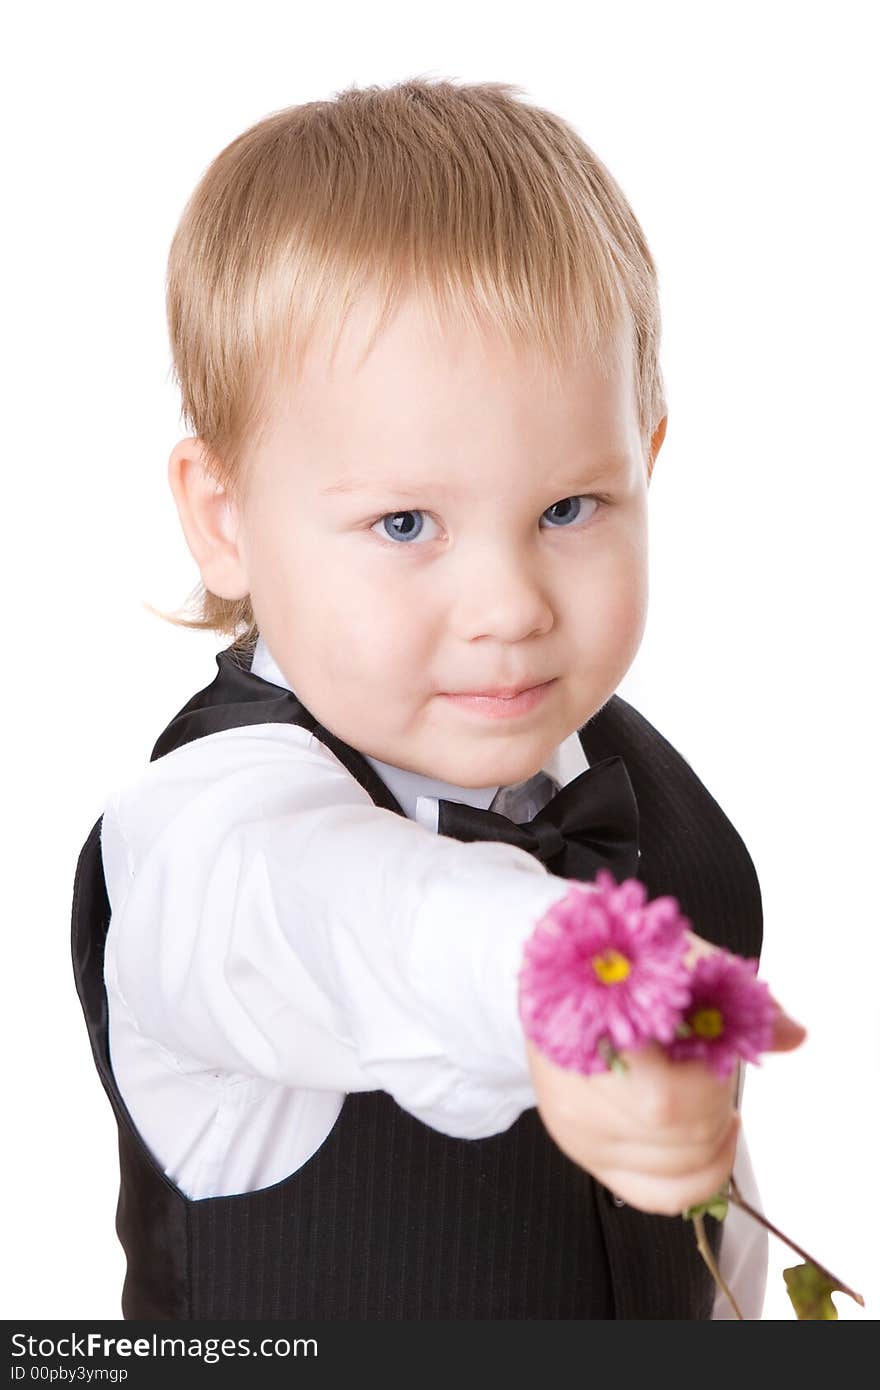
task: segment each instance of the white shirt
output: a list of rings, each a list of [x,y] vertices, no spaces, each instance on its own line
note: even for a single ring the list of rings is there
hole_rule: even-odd
[[[300,1168],[328,1137],[348,1092],[382,1089],[422,1122],[453,1137],[478,1138],[502,1132],[535,1102],[517,1004],[517,978],[524,944],[539,918],[568,888],[529,852],[501,842],[465,842],[437,834],[438,797],[494,808],[522,822],[589,765],[576,731],[556,749],[541,773],[512,789],[456,787],[368,758],[407,814],[403,817],[378,805],[324,744],[301,725],[271,723],[224,730],[192,741],[156,760],[113,794],[103,813],[100,843],[111,914],[105,956],[110,1058],[117,1086],[142,1137],[165,1174],[191,1199],[251,1191],[278,1182]],[[720,1265],[747,1318],[761,1317],[768,1244],[763,1229],[732,1207],[725,1221]],[[288,690],[289,685],[260,637],[253,657],[253,673]],[[760,1204],[742,1131],[734,1172],[746,1198]],[[719,1294],[715,1317],[731,1316]]]

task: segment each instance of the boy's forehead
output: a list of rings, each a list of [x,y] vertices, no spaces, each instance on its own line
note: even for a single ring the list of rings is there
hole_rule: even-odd
[[[596,354],[588,348],[559,369],[537,345],[522,349],[500,336],[459,321],[435,323],[421,302],[409,296],[371,339],[376,322],[375,304],[358,302],[347,318],[335,347],[325,338],[311,344],[296,375],[283,382],[272,403],[273,437],[282,443],[295,436],[305,444],[356,439],[391,452],[417,441],[442,447],[466,434],[475,439],[490,431],[514,438],[534,433],[542,440],[554,435],[583,436],[615,447],[636,428],[632,333],[620,328],[607,354]]]

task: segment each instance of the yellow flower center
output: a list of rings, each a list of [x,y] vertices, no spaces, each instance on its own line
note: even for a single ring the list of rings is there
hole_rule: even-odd
[[[691,1027],[698,1036],[709,1039],[718,1037],[724,1031],[724,1023],[722,1013],[715,1007],[706,1007],[697,1010],[690,1016],[689,1021]]]
[[[627,978],[631,970],[631,963],[627,958],[613,948],[609,948],[603,952],[594,956],[591,963],[595,974],[603,984],[616,984]]]

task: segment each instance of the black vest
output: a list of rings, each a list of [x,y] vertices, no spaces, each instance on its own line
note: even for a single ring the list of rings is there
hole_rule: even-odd
[[[502,1133],[478,1140],[446,1136],[409,1115],[384,1091],[350,1093],[328,1138],[300,1169],[273,1185],[253,1192],[191,1200],[184,1196],[153,1158],[133,1123],[112,1074],[108,1044],[108,1004],[103,978],[104,947],[110,914],[101,858],[99,818],[79,855],[73,896],[72,945],[74,972],[98,1071],[117,1118],[121,1182],[115,1227],[128,1259],[121,1304],[124,1318],[463,1319],[709,1319],[715,1287],[696,1249],[691,1223],[618,1205],[609,1191],[558,1149],[532,1107]],[[739,835],[681,755],[628,703],[615,694],[578,732],[590,765],[615,754],[624,757],[639,807],[640,877],[651,896],[673,894],[699,934],[743,956],[758,957],[762,939],[761,895],[753,863]],[[405,814],[367,760],[320,725],[293,693],[250,673],[253,651],[229,647],[217,655],[218,676],[183,707],[156,742],[150,761],[210,732],[265,722],[289,722],[308,728],[334,753],[379,806]],[[722,1226],[709,1217],[706,1232],[717,1255]]]

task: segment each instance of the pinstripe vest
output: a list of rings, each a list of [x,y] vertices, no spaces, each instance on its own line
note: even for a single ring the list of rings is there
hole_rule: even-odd
[[[527,1110],[503,1133],[477,1140],[449,1137],[419,1122],[383,1091],[350,1093],[328,1138],[300,1169],[270,1187],[247,1193],[190,1200],[166,1176],[139,1135],[114,1079],[109,1056],[107,998],[103,980],[104,947],[110,912],[101,858],[99,818],[78,858],[72,906],[72,952],[75,978],[98,1071],[117,1120],[121,1179],[115,1227],[128,1259],[121,1310],[128,1319],[292,1318],[297,1319],[705,1319],[711,1316],[715,1287],[697,1251],[690,1222],[619,1206],[606,1188],[562,1153],[549,1137],[534,1107]],[[761,895],[753,863],[739,835],[681,755],[628,703],[615,694],[578,732],[590,765],[615,754],[624,757],[639,807],[640,876],[651,897],[672,893],[702,936],[744,956],[759,956],[762,937]],[[292,722],[309,730],[334,753],[380,807],[404,812],[367,760],[320,725],[293,693],[250,673],[253,650],[229,647],[217,655],[218,675],[180,710],[158,739],[150,760],[211,732],[263,722]],[[707,1217],[707,1233],[717,1255],[722,1227]]]

